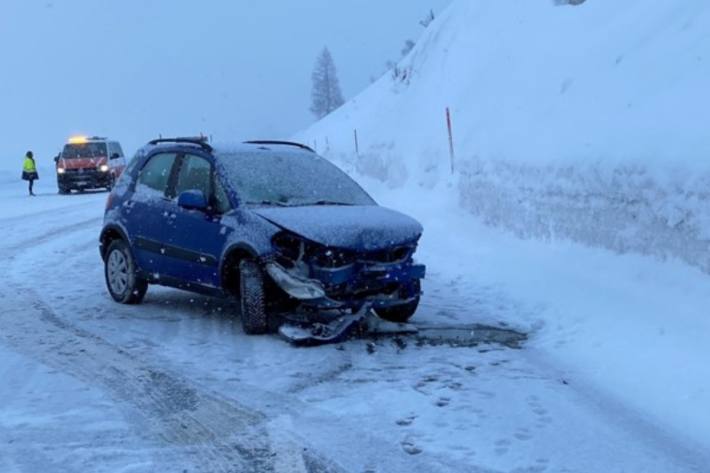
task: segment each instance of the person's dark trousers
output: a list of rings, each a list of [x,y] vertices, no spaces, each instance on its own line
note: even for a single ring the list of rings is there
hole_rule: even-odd
[[[29,182],[29,194],[34,197],[33,188],[34,179],[30,179]]]

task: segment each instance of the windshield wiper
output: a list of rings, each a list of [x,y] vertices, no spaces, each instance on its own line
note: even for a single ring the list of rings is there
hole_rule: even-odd
[[[257,202],[248,202],[247,205],[257,205],[272,206],[284,207],[288,207],[292,206],[288,204],[283,202],[264,200],[265,201]]]
[[[342,202],[333,201],[325,200],[321,200],[311,204],[309,205],[324,206],[352,206],[353,204]]]

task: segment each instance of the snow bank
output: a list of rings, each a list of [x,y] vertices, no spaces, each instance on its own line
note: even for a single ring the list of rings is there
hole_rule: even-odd
[[[351,102],[297,137],[360,172],[396,187],[415,186],[431,189],[451,178],[444,109],[450,106],[454,127],[456,179],[461,205],[490,224],[506,228],[524,237],[569,239],[590,245],[681,259],[710,273],[710,135],[705,128],[710,121],[710,57],[705,57],[710,49],[710,5],[704,0],[631,0],[621,3],[608,0],[592,0],[577,6],[556,6],[548,0],[458,0],[430,26],[411,54],[393,71]],[[359,154],[355,153],[354,130],[358,130]]]
[[[670,172],[664,176],[655,175],[649,167],[629,164],[610,167],[597,164],[570,166],[522,166],[503,161],[491,162],[473,160],[465,163],[459,188],[462,205],[488,224],[505,228],[524,238],[556,239],[565,238],[588,245],[608,248],[622,253],[635,252],[666,258],[677,258],[710,273],[710,173]]]

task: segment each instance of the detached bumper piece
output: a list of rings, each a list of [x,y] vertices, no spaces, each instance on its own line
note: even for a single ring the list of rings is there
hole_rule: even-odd
[[[411,324],[393,323],[381,319],[372,311],[372,305],[366,305],[356,313],[343,315],[328,323],[320,323],[308,325],[299,325],[291,323],[286,323],[279,328],[279,334],[287,341],[296,346],[315,346],[343,342],[355,333],[359,333],[372,335],[377,334],[418,334],[418,329]]]
[[[409,303],[417,298],[420,292],[418,283],[425,275],[426,271],[424,265],[410,264],[372,265],[366,267],[353,265],[331,270],[325,270],[321,268],[311,268],[311,277],[307,277],[295,271],[287,269],[277,262],[271,262],[266,265],[266,271],[276,284],[289,295],[306,306],[316,310],[348,309],[357,308],[367,304],[376,309]]]

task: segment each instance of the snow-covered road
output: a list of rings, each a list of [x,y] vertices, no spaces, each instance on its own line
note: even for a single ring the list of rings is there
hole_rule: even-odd
[[[4,263],[0,288],[0,472],[139,472],[162,471],[213,472],[492,472],[623,471],[666,472],[706,471],[710,459],[704,450],[651,422],[639,411],[609,396],[592,382],[568,378],[569,371],[536,342],[535,308],[516,301],[494,285],[459,277],[435,245],[422,248],[431,272],[418,322],[430,324],[513,321],[531,332],[532,342],[519,351],[495,345],[460,348],[417,344],[410,340],[357,340],[341,345],[297,350],[275,337],[248,337],[242,333],[233,305],[181,292],[151,287],[144,305],[133,307],[115,305],[105,292],[97,241],[106,194],[55,196],[51,182],[41,181],[39,198],[25,198],[21,184],[4,183],[0,196],[0,256]]]

